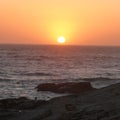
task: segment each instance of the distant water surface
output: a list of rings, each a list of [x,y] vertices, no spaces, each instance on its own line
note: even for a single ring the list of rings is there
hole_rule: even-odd
[[[59,94],[56,94],[48,92],[39,92],[39,93],[34,89],[38,84],[43,83],[49,83],[53,82],[55,83],[62,82],[78,82],[89,81],[93,87],[98,88],[104,87],[113,84],[120,82],[120,47],[112,47],[78,46],[49,46],[29,45],[0,45],[0,99],[7,98],[26,96],[32,98],[36,97],[36,96],[41,99],[48,99],[52,97],[59,96]]]

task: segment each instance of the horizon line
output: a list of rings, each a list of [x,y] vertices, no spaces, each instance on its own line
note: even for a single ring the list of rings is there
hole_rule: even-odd
[[[120,47],[120,45],[99,45],[95,44],[97,45],[92,44],[94,45],[91,45],[87,44],[89,45],[81,44],[82,45],[74,44],[39,44],[25,43],[0,43],[0,45],[27,45],[25,46],[29,45],[42,46],[86,46],[87,47],[88,46],[95,47],[93,46],[98,47]]]

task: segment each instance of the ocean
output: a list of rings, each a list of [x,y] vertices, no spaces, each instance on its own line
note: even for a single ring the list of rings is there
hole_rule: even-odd
[[[54,97],[60,96],[66,94],[58,94],[50,92],[37,92],[35,88],[38,85],[42,83],[54,83],[75,82],[82,82],[86,81],[90,82],[93,87],[98,89],[104,87],[111,85],[111,84],[120,83],[120,47],[111,47],[89,46],[65,46],[59,45],[61,46],[51,45],[0,45],[0,99],[20,97],[23,96],[33,99],[38,96],[38,99],[50,99]]]

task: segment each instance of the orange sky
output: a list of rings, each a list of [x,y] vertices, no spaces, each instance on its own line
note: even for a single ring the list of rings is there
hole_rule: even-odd
[[[11,43],[34,44],[57,44],[57,39],[59,36],[63,36],[67,39],[66,44],[87,45],[120,45],[120,0],[0,0],[0,43]]]

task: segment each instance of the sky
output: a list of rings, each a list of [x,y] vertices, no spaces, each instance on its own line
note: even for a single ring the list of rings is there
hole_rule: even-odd
[[[115,45],[120,46],[120,0],[0,0],[0,43],[5,44],[3,43],[12,44],[58,44],[57,39],[61,36],[65,37],[66,39],[66,43],[64,44],[79,45],[106,45],[111,46]]]

